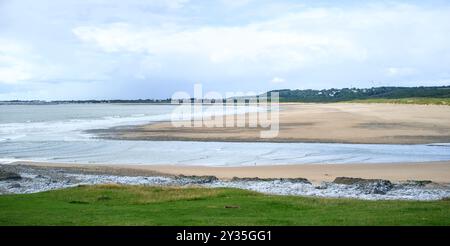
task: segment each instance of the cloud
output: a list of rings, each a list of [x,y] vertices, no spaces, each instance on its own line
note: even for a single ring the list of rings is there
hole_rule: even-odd
[[[240,74],[257,70],[271,72],[282,71],[287,72],[310,67],[339,65],[345,63],[349,66],[377,60],[384,64],[393,59],[400,60],[407,57],[413,61],[432,55],[439,49],[446,49],[450,28],[450,18],[447,11],[431,9],[424,9],[411,5],[398,4],[393,6],[379,5],[372,5],[356,8],[345,9],[337,8],[312,8],[263,21],[249,23],[245,25],[225,26],[202,25],[198,26],[147,27],[130,23],[117,23],[106,25],[89,25],[76,27],[71,31],[84,43],[94,45],[105,52],[118,52],[141,53],[154,56],[155,60],[168,60],[161,57],[187,61],[197,61],[210,66],[221,65],[227,71],[233,71]],[[434,39],[426,35],[418,36],[417,33],[431,33]]]
[[[291,30],[280,30],[276,27],[268,26],[264,23],[230,27],[220,27],[204,26],[196,28],[177,28],[170,30],[166,28],[153,28],[139,27],[123,23],[116,23],[105,27],[85,26],[74,28],[73,33],[84,42],[93,44],[106,52],[119,52],[142,53],[150,54],[156,57],[169,56],[188,59],[201,59],[205,62],[212,64],[219,64],[233,66],[237,65],[258,66],[269,67],[275,70],[287,70],[300,67],[307,63],[319,63],[332,57],[359,61],[365,59],[366,51],[361,48],[350,39],[331,34],[306,32]]]
[[[277,77],[275,77],[269,82],[276,84],[282,83],[285,82],[285,79]]]
[[[245,6],[249,4],[255,0],[220,0],[220,2],[224,5],[232,8],[236,8]]]
[[[80,88],[78,95],[85,93],[91,96],[120,98],[126,87],[129,97],[169,97],[171,91],[188,88],[194,83],[201,82],[210,90],[224,91],[267,90],[277,87],[276,78],[283,79],[282,88],[370,87],[373,80],[383,85],[430,85],[448,81],[448,65],[450,61],[450,4],[443,1],[422,2],[410,1],[408,5],[403,1],[330,1],[326,0],[310,1],[262,1],[247,0],[231,1],[141,0],[119,1],[92,0],[83,2],[72,0],[54,2],[49,0],[31,1],[5,1],[0,10],[0,95],[20,95],[20,91],[26,92],[29,98],[35,90],[37,98],[44,95],[41,91],[56,92],[52,87],[58,84],[58,95],[72,97],[75,86]],[[88,84],[97,81],[99,90],[93,90]],[[66,81],[78,81],[70,86]]]
[[[387,75],[392,77],[401,76],[407,76],[415,74],[415,69],[408,67],[391,67],[386,69],[386,73]]]
[[[57,69],[55,65],[51,65],[44,61],[41,57],[34,53],[33,49],[15,40],[4,39],[0,38],[0,83],[9,84],[15,84],[33,80],[40,80],[52,77],[56,74]]]
[[[21,81],[28,80],[32,78],[33,65],[26,60],[22,59],[19,57],[27,52],[27,49],[10,40],[0,39],[0,83],[12,84]]]

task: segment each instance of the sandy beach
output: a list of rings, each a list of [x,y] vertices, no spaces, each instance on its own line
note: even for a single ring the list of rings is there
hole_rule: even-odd
[[[170,122],[157,123],[134,127],[105,129],[93,132],[104,138],[134,140],[184,140],[207,141],[239,141],[256,142],[260,141],[275,142],[311,142],[387,144],[418,144],[450,142],[450,107],[446,106],[432,105],[365,104],[348,103],[334,103],[330,104],[280,104],[280,131],[278,136],[274,138],[262,139],[258,136],[263,128],[213,127],[173,127]]]
[[[450,183],[450,161],[443,162],[411,163],[391,163],[369,164],[313,164],[291,165],[256,166],[248,167],[217,167],[195,166],[155,165],[93,165],[54,163],[26,162],[17,162],[13,164],[31,165],[51,168],[58,167],[73,169],[87,173],[97,172],[106,173],[117,175],[146,176],[151,176],[196,175],[198,176],[209,175],[226,180],[234,177],[285,178],[305,178],[314,183],[318,184],[322,182],[331,182],[337,177],[353,177],[371,179],[386,179],[392,181],[425,180],[430,180],[436,183]]]
[[[235,128],[210,127],[192,128],[188,127],[176,128],[167,122],[130,127],[123,127],[99,130],[94,131],[99,137],[126,140],[167,140],[224,141],[256,142],[260,141],[279,142],[328,142],[377,144],[381,143],[394,144],[422,144],[427,143],[450,142],[450,106],[426,105],[363,104],[344,103],[322,104],[290,104],[281,104],[280,119],[280,133],[275,139],[259,139],[260,128]],[[433,162],[387,163],[323,164],[324,163],[293,165],[260,165],[240,167],[214,167],[202,165],[148,165],[98,165],[64,164],[29,162],[18,162],[14,164],[22,164],[55,167],[77,168],[84,171],[99,171],[117,174],[134,175],[152,175],[156,173],[167,175],[211,175],[223,179],[230,179],[234,177],[287,178],[305,178],[314,183],[328,182],[342,176],[375,179],[386,179],[394,181],[419,180],[429,180],[439,183],[450,183],[450,161]]]

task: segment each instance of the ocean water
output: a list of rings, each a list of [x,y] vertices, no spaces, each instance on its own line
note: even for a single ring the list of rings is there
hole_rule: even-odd
[[[260,143],[205,142],[171,141],[126,141],[97,139],[83,131],[91,129],[98,129],[126,125],[136,125],[170,120],[174,105],[126,104],[62,104],[60,105],[0,105],[0,163],[23,160],[88,164],[159,164],[229,166],[241,166],[316,163],[370,163],[436,161],[450,160],[450,144],[410,145],[298,143]],[[237,107],[234,112],[240,113],[258,110],[257,108]]]

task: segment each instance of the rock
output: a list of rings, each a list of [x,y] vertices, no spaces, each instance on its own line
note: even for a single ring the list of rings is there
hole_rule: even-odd
[[[282,181],[296,183],[300,183],[311,184],[311,183],[308,179],[304,178],[281,178],[283,179],[279,179]]]
[[[8,186],[9,189],[14,188],[19,188],[22,186],[18,183],[14,183]]]
[[[188,180],[190,184],[191,183],[196,184],[200,184],[211,183],[215,181],[218,181],[218,178],[214,176],[195,176],[197,175],[190,176],[180,175],[175,178],[177,179],[181,179]]]
[[[257,181],[270,181],[274,179],[261,179],[257,177],[252,177],[254,178],[248,177],[241,178],[239,177],[234,177],[230,180],[233,182],[240,182]]]
[[[389,180],[375,179],[364,179],[360,178],[344,177],[336,177],[333,183],[338,184],[352,185],[357,184],[367,184],[379,182],[390,182]]]
[[[386,180],[380,180],[375,182],[366,184],[361,186],[365,192],[365,193],[370,194],[380,194],[384,195],[385,194],[393,188],[393,184],[390,181]]]
[[[313,187],[316,189],[323,190],[328,188],[328,183],[324,182],[323,182],[318,186]]]
[[[395,186],[388,180],[376,179],[364,179],[360,178],[342,177],[336,177],[333,183],[338,184],[349,185],[353,185],[362,190],[366,193],[369,194],[385,194]]]
[[[267,178],[249,177],[240,178],[238,177],[234,177],[230,180],[233,182],[262,182],[275,181],[288,182],[295,183],[299,183],[312,184],[307,179],[303,178]]]
[[[13,172],[3,171],[5,170],[0,170],[0,181],[7,180],[20,180],[21,178],[22,177],[18,174]]]
[[[430,180],[406,180],[408,181],[404,184],[415,186],[422,187],[432,183],[434,183]]]

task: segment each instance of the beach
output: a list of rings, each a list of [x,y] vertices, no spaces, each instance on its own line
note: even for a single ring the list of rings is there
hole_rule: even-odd
[[[92,165],[59,163],[22,162],[12,163],[15,165],[28,165],[46,168],[66,168],[80,171],[88,173],[93,173],[97,172],[118,175],[125,175],[134,176],[138,175],[159,176],[172,176],[176,175],[199,176],[214,176],[220,179],[229,180],[234,177],[245,178],[305,178],[313,183],[318,184],[322,182],[331,182],[337,177],[355,177],[367,179],[384,179],[398,182],[412,180],[428,180],[437,183],[450,183],[450,161],[444,161],[442,162],[411,163],[347,164],[317,164],[252,166],[248,167],[219,167],[197,166],[163,165]]]
[[[260,138],[260,132],[268,129],[245,127],[173,127],[170,122],[157,123],[125,128],[111,128],[92,132],[104,138],[127,140],[149,140],[224,141],[251,142],[301,142],[344,143],[387,144],[413,144],[450,143],[450,106],[430,105],[369,104],[353,103],[308,104],[281,103],[280,108],[279,120],[280,124],[280,133],[274,138]],[[212,125],[210,121],[214,120],[205,121],[205,125]],[[247,122],[250,114],[246,114]]]
[[[219,127],[175,128],[166,120],[174,106],[135,105],[63,106],[81,114],[95,110],[97,116],[74,120],[58,113],[49,118],[49,123],[41,122],[4,123],[3,133],[6,139],[0,147],[3,167],[15,171],[11,166],[17,166],[17,173],[26,177],[21,181],[5,181],[2,185],[4,192],[24,193],[63,188],[78,184],[100,184],[109,183],[159,185],[185,185],[198,183],[197,177],[208,180],[206,187],[232,187],[272,194],[359,198],[364,199],[406,199],[433,200],[447,196],[450,179],[450,156],[448,151],[450,139],[450,107],[433,105],[356,104],[350,103],[311,104],[280,104],[280,131],[277,137],[269,139],[259,139],[259,132],[264,128],[238,127],[227,128]],[[368,188],[357,183],[345,187],[332,182],[343,177],[363,179],[370,184]],[[54,113],[54,106],[43,106],[38,109]],[[23,107],[19,110],[28,110],[37,117],[41,115],[32,108]],[[111,117],[107,112],[112,109],[121,117]],[[144,113],[140,115],[128,113],[135,108]],[[434,187],[422,187],[423,182],[432,182]],[[191,177],[186,180],[180,183],[180,177]],[[54,117],[60,117],[59,121],[53,121]],[[247,117],[254,112],[246,112]]]

